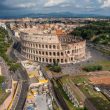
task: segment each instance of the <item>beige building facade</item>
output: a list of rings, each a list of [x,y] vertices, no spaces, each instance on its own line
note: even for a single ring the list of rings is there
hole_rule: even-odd
[[[73,63],[77,61],[80,61],[84,59],[86,55],[86,41],[83,40],[79,38],[75,37],[71,35],[65,34],[58,30],[57,32],[55,31],[52,33],[51,34],[42,32],[39,28],[39,30],[33,29],[24,29],[26,30],[22,30],[21,34],[20,32],[21,44],[21,54],[26,58],[33,61],[37,61],[39,62],[52,64],[55,61],[59,62],[60,64]]]

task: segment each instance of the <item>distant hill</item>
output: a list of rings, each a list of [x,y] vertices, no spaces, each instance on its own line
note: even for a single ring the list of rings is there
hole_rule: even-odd
[[[12,15],[0,16],[0,18],[22,18],[26,17],[35,18],[86,18],[90,17],[103,18],[110,18],[110,16],[106,16],[93,14],[76,14],[68,12],[61,12],[57,13],[49,13],[45,14],[41,13],[33,14],[34,13],[22,15],[17,16],[19,15]]]

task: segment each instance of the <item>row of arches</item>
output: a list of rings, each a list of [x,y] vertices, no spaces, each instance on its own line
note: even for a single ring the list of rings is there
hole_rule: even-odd
[[[32,54],[46,56],[59,56],[57,57],[61,56],[64,57],[62,56],[70,55],[83,54],[85,52],[84,49],[78,49],[72,50],[68,51],[70,50],[66,51],[48,51],[44,50],[46,51],[42,50],[33,49],[22,47],[22,50],[27,53]]]
[[[52,58],[47,58],[35,56],[28,54],[26,55],[27,59],[28,59],[39,62],[48,63],[54,63],[54,61],[56,61],[63,64],[63,63],[67,63],[72,62],[70,60],[74,61],[73,60],[74,58],[69,59],[67,58],[56,58],[58,59]]]
[[[84,58],[85,55],[81,54],[70,57],[64,56],[66,57],[48,57],[35,55],[26,53],[22,51],[22,55],[26,57],[28,59],[35,61],[46,63],[53,63],[55,59],[57,62],[64,64],[64,63],[68,63],[76,61],[74,60],[79,60]]]
[[[30,43],[27,42],[23,42],[25,43],[22,43],[24,47],[28,47],[42,49],[54,49],[52,50],[56,49],[60,49],[60,46],[57,44],[44,44],[34,43],[28,42]]]
[[[44,56],[59,56],[57,57],[62,56],[62,57],[65,56],[65,52],[60,52],[54,51],[56,52],[52,51],[44,51],[32,49],[24,48],[22,48],[22,52],[23,51],[29,54],[39,55]]]

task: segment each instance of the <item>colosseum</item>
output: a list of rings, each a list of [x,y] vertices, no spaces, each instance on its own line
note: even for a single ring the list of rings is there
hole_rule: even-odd
[[[82,38],[74,37],[74,36],[69,34],[70,32],[69,28],[65,27],[62,28],[61,26],[55,26],[51,27],[47,25],[39,25],[39,26],[32,28],[28,28],[22,29],[20,33],[21,45],[21,53],[25,58],[30,60],[44,63],[48,63],[50,64],[54,62],[55,61],[59,62],[59,64],[74,63],[78,61],[80,61],[84,59],[86,55],[86,41],[81,39]]]

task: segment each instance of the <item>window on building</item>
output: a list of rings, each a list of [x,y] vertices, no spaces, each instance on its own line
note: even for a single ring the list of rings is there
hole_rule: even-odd
[[[51,49],[51,45],[49,45],[50,50]]]
[[[38,57],[36,57],[36,61],[38,61]]]
[[[50,57],[52,54],[50,51],[49,53]]]
[[[63,52],[61,52],[61,56],[63,56]]]
[[[42,55],[44,55],[44,52],[42,52]]]
[[[61,63],[63,63],[63,59],[61,59]]]
[[[56,53],[54,52],[53,51],[53,55],[56,56]]]
[[[43,63],[44,62],[44,58],[42,58]]]
[[[53,49],[56,49],[56,47],[57,46],[53,45]]]
[[[57,59],[57,63],[58,62],[61,60]]]
[[[36,54],[38,54],[38,51],[36,51]]]
[[[50,63],[52,63],[52,59],[50,59]]]
[[[44,48],[44,45],[42,45],[42,48]]]
[[[37,43],[36,45],[36,49],[38,47]]]
[[[48,48],[48,45],[45,45],[46,48]]]
[[[41,51],[39,51],[39,54],[41,54]]]
[[[46,62],[48,62],[48,59],[46,57]]]
[[[39,58],[39,61],[41,61],[41,58]]]
[[[70,54],[70,51],[67,51],[67,54]]]
[[[46,52],[46,55],[48,55],[48,52]]]
[[[67,62],[67,59],[65,59],[65,62]]]
[[[61,53],[57,52],[57,56],[61,55],[59,54]]]

